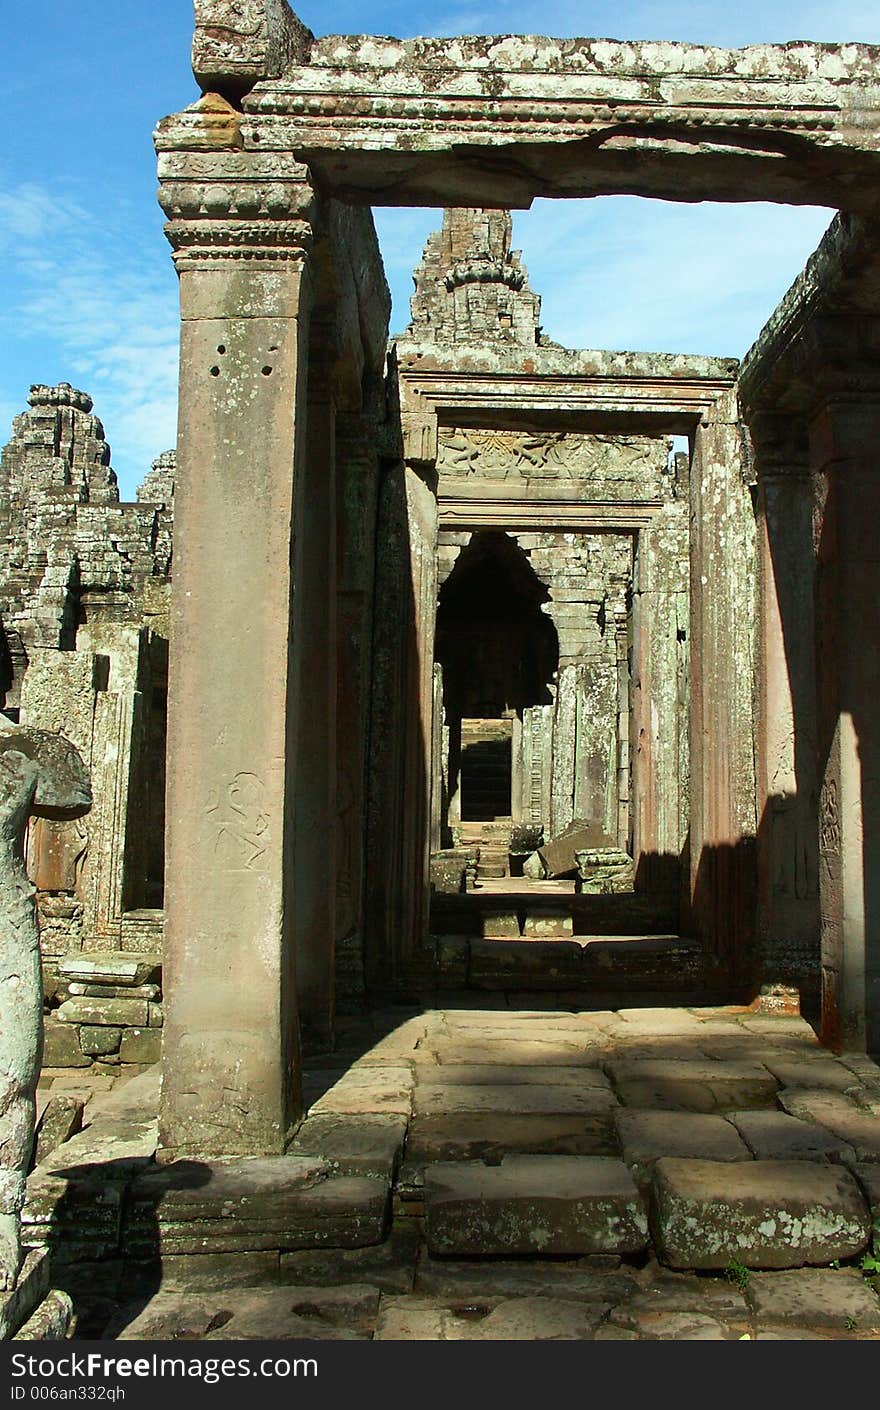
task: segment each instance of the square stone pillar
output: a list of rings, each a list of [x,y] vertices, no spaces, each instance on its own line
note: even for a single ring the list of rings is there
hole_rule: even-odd
[[[804,417],[760,411],[750,421],[757,473],[758,630],[756,669],[757,684],[758,910],[758,956],[761,979],[798,986],[804,1010],[815,1011],[818,998],[819,953],[816,731],[815,592],[809,447]]]
[[[750,495],[743,474],[742,432],[734,392],[728,391],[696,430],[690,484],[691,506],[691,812],[690,857],[692,922],[716,965],[719,983],[750,974],[754,933],[756,819],[754,774],[753,690],[755,589],[754,546],[755,525]]]
[[[159,127],[161,195],[181,282],[180,394],[167,768],[165,979],[166,1016],[160,1138],[161,1158],[282,1153],[290,1125],[300,1113],[300,1064],[294,964],[293,830],[296,738],[294,660],[299,647],[291,631],[292,596],[302,548],[294,539],[295,500],[305,452],[309,286],[307,267],[313,197],[304,167],[238,149],[238,115],[220,100],[208,98]],[[231,150],[197,150],[224,142]]]
[[[817,556],[817,643],[820,793],[819,830],[823,1037],[828,1041],[849,1048],[880,1052],[880,648],[880,398],[875,390],[860,400],[851,383],[845,395],[827,400],[810,422],[811,460],[816,477],[814,530]]]
[[[297,995],[302,1034],[311,1046],[332,1046],[335,1013],[336,867],[336,715],[337,693],[336,506],[335,409],[333,387],[333,323],[312,323],[307,399],[308,407],[304,462],[296,512],[296,546],[297,576],[302,589],[295,594],[293,624],[297,655],[297,784],[294,802],[295,830],[295,916]]]

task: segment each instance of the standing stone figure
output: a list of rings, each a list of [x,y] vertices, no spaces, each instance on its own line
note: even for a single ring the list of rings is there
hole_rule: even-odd
[[[41,1061],[43,1039],[41,966],[33,887],[27,877],[24,860],[24,838],[30,815],[61,819],[79,816],[89,810],[92,801],[87,770],[77,750],[61,735],[18,726],[0,713],[0,1291],[13,1289],[22,1263],[20,1221],[27,1171],[34,1137],[36,1085]]]

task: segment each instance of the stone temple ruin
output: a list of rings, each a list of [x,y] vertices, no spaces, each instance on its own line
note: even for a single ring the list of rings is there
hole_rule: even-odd
[[[880,429],[880,50],[806,43],[725,51],[685,45],[512,37],[421,40],[312,36],[281,1],[197,2],[193,63],[203,97],[157,126],[160,195],[181,287],[180,439],[123,505],[90,398],[70,386],[34,387],[0,463],[0,606],[6,715],[23,730],[61,730],[90,770],[90,813],[31,821],[26,857],[37,900],[45,1002],[44,1092],[22,1226],[27,1255],[2,1335],[59,1335],[74,1306],[81,1335],[284,1337],[675,1339],[752,1335],[776,1338],[799,1306],[800,1335],[878,1334],[880,1303],[857,1267],[880,1236],[880,939],[877,494]],[[509,214],[536,198],[620,193],[680,200],[761,200],[837,207],[831,229],[742,362],[693,355],[564,349],[545,334]],[[442,206],[417,269],[410,326],[388,344],[389,300],[369,205]],[[698,1295],[666,1269],[723,1273],[731,1260],[759,1271],[748,1296],[709,1276]]]

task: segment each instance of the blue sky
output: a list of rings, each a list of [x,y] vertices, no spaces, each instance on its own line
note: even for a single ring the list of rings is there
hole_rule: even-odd
[[[7,25],[0,107],[4,138],[0,154],[0,445],[9,437],[12,416],[24,409],[30,383],[69,380],[90,392],[106,429],[123,495],[130,497],[153,457],[175,442],[177,291],[158,206],[151,133],[156,120],[198,96],[188,62],[192,25],[190,0],[114,0],[27,0],[27,22]],[[566,203],[536,202],[531,211],[514,213],[514,236],[542,298],[546,333],[569,346],[666,349],[742,355],[818,240],[830,217],[830,211],[766,206],[677,205],[618,197]],[[435,34],[529,32],[626,38],[668,38],[732,46],[797,39],[880,41],[880,11],[875,0],[742,0],[736,7],[718,0],[601,4],[583,0],[545,0],[539,8],[516,0],[441,0],[433,7],[418,0],[340,0],[335,5],[303,0],[296,12],[317,33]],[[384,210],[376,218],[394,300],[393,329],[406,325],[412,271],[437,212]]]

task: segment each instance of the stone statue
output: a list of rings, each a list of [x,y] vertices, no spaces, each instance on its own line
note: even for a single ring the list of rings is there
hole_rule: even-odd
[[[36,1086],[42,1054],[42,980],[34,892],[24,866],[24,838],[31,815],[59,819],[77,817],[87,812],[92,803],[88,772],[77,750],[59,734],[21,727],[0,713],[0,1291],[14,1289],[21,1264],[20,1214],[24,1199],[25,1180],[34,1137]]]

